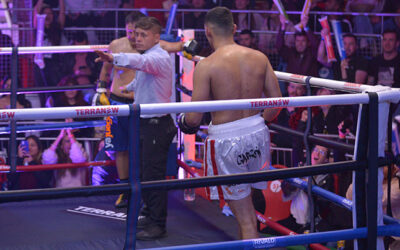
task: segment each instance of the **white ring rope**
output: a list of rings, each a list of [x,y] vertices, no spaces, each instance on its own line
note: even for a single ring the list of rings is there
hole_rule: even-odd
[[[305,84],[307,78],[310,78],[310,85],[317,87],[321,87],[333,89],[342,91],[346,92],[357,93],[368,92],[366,91],[372,92],[376,92],[390,89],[390,87],[382,86],[376,86],[366,85],[354,83],[335,80],[326,79],[296,74],[277,71],[274,72],[279,80],[284,80],[284,81],[300,83]],[[197,62],[202,60],[206,57],[198,56],[192,56],[191,61]],[[178,52],[177,54],[184,58],[183,53]],[[188,60],[190,59],[184,57]]]
[[[359,93],[365,92],[367,91],[376,92],[390,89],[390,87],[365,85],[354,83],[340,81],[320,78],[314,77],[310,77],[310,85],[317,87],[322,87],[329,88],[346,92]],[[18,47],[18,54],[26,54],[49,53],[66,53],[89,52],[94,52],[95,50],[108,51],[108,45],[71,45],[69,46],[53,46],[31,47]],[[301,83],[305,84],[308,76],[301,75],[277,71],[274,71],[278,79],[291,82]],[[0,47],[0,54],[12,54],[12,47]],[[193,56],[192,61],[199,61],[205,58],[204,57],[198,56]],[[178,55],[182,56],[182,53],[178,52]]]
[[[255,109],[259,110],[267,108],[294,107],[329,105],[339,105],[366,104],[370,101],[367,93],[353,94],[331,95],[292,97],[270,98],[231,100],[210,101],[175,103],[140,104],[140,108],[141,114],[159,114],[189,112],[209,112],[225,110],[242,110]],[[68,118],[86,118],[110,116],[129,116],[129,106],[125,105],[111,106],[92,106],[70,107],[39,108],[21,109],[6,109],[0,110],[0,121],[15,120],[57,119]],[[394,99],[398,100],[400,96],[400,92],[396,90],[390,90],[377,93],[380,101],[385,101]]]
[[[108,49],[108,45],[72,45],[68,46],[53,46],[31,47],[18,47],[18,54],[29,54],[50,53],[68,53],[89,52],[93,52],[96,50],[107,51]],[[12,47],[3,47],[1,48],[0,49],[0,55],[3,54],[11,54],[12,52]]]

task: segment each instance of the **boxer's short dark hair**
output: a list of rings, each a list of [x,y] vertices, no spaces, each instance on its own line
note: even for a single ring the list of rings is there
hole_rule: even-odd
[[[145,30],[153,30],[155,34],[156,33],[161,34],[161,32],[162,28],[160,23],[157,18],[151,17],[144,17],[140,19],[136,23],[135,28],[139,28]]]
[[[233,17],[231,12],[228,8],[224,7],[216,7],[207,12],[204,23],[206,24],[210,24],[213,26],[213,30],[216,34],[226,36],[233,35],[234,25]]]
[[[240,35],[249,35],[253,38],[256,36],[254,34],[251,30],[247,29],[243,29],[240,33]]]
[[[125,20],[125,24],[131,23],[135,23],[141,18],[145,17],[147,16],[142,13],[143,12],[136,11],[132,11],[134,12],[130,12],[126,17]]]

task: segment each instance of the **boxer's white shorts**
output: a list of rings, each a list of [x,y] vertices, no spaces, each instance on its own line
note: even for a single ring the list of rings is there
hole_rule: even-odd
[[[259,115],[249,117],[231,122],[217,125],[210,124],[208,131],[209,135],[206,141],[205,160],[205,176],[224,175],[243,173],[265,170],[269,169],[270,157],[270,137],[268,128],[264,123],[264,119]],[[266,182],[259,182],[257,183],[247,184],[247,183],[232,185],[225,185],[207,188],[207,191],[211,199],[217,199],[223,194],[224,200],[237,200],[242,199],[251,194],[251,188],[266,189]]]

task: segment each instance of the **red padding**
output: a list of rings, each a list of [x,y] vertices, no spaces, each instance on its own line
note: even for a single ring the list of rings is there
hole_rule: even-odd
[[[193,167],[191,167],[182,161],[178,159],[177,160],[177,164],[190,174],[191,176],[196,177],[200,177],[198,173],[195,172],[192,168]]]
[[[34,171],[51,170],[61,169],[78,168],[93,166],[115,166],[115,161],[98,161],[94,162],[72,163],[53,164],[41,165],[16,166],[16,171],[21,172],[30,172]],[[0,165],[0,172],[9,172],[10,170],[10,166],[8,165]]]

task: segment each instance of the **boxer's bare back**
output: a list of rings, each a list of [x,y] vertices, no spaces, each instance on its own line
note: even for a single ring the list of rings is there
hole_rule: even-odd
[[[261,98],[264,92],[265,97],[276,97],[281,96],[278,83],[268,58],[261,52],[232,43],[220,47],[211,55],[198,63],[195,70],[194,77],[194,88],[192,101],[211,100],[250,99]],[[212,112],[212,123],[215,125],[233,121],[251,116],[259,113],[259,110],[228,110],[222,111]],[[268,120],[275,115],[274,111],[270,109],[264,117]]]

